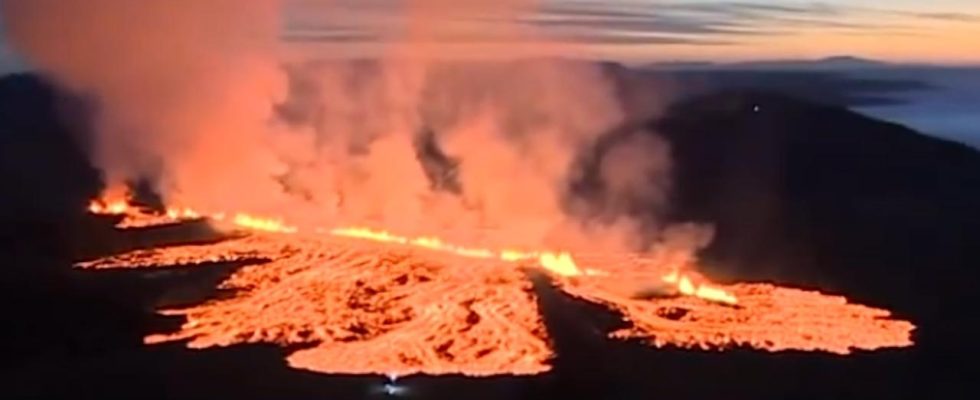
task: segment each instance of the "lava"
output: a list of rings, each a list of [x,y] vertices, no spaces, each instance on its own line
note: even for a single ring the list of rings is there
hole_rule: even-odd
[[[160,310],[161,314],[181,316],[187,320],[178,331],[147,336],[146,344],[183,341],[193,349],[249,343],[273,343],[300,349],[287,356],[292,367],[327,373],[463,374],[473,376],[540,373],[549,370],[548,360],[554,356],[525,268],[539,268],[550,275],[556,287],[569,295],[605,306],[621,314],[629,326],[609,334],[612,339],[639,339],[654,346],[705,349],[748,347],[766,351],[799,350],[846,354],[852,351],[911,346],[912,323],[890,318],[889,311],[848,303],[847,298],[765,284],[714,285],[675,262],[676,257],[664,249],[646,254],[583,254],[471,248],[451,244],[434,237],[413,238],[365,228],[316,229],[313,233],[300,231],[276,219],[234,217],[229,221],[247,233],[216,243],[143,249],[76,264],[87,269],[195,266],[202,269],[213,263],[235,261],[248,263],[218,286],[234,295],[185,308]],[[140,226],[177,221],[184,215],[174,217],[142,212],[129,214]],[[196,213],[185,216],[194,220],[206,214]],[[647,290],[653,296],[637,296]]]
[[[233,223],[238,226],[245,228],[261,231],[287,233],[293,233],[297,231],[297,228],[292,226],[287,225],[280,220],[276,219],[263,218],[241,213],[239,213],[234,215]],[[219,214],[218,215],[223,216],[223,214]]]
[[[796,350],[848,354],[854,350],[871,350],[893,347],[905,347],[913,345],[910,335],[915,326],[909,322],[893,319],[889,311],[850,303],[843,297],[761,283],[742,283],[723,287],[737,299],[739,304],[732,306],[707,303],[696,298],[682,296],[638,299],[630,295],[630,288],[638,278],[636,268],[625,268],[613,274],[614,278],[568,281],[561,282],[562,290],[575,297],[605,305],[621,313],[631,326],[611,333],[611,337],[625,339],[639,339],[658,347],[668,346],[704,349],[723,349],[731,347],[747,347],[769,351]]]
[[[738,304],[737,297],[730,293],[722,289],[704,284],[695,285],[688,276],[683,275],[676,269],[668,274],[663,276],[662,279],[665,283],[675,285],[680,293],[685,295],[699,297],[707,300],[730,304]]]
[[[116,215],[125,215],[129,213],[137,211],[130,203],[132,196],[127,187],[110,187],[103,192],[100,198],[90,201],[88,211],[95,214]]]
[[[242,268],[219,287],[235,292],[235,296],[184,309],[164,310],[163,314],[184,316],[188,319],[179,332],[147,336],[147,344],[189,339],[188,347],[197,348],[259,342],[306,346],[288,357],[288,362],[294,367],[332,373],[371,373],[384,372],[440,374],[461,373],[474,376],[500,374],[533,374],[548,370],[547,361],[552,355],[530,283],[520,270],[496,260],[462,259],[458,256],[408,247],[333,237],[257,234],[210,245],[195,245],[143,250],[82,264],[85,268],[148,267],[166,265],[183,265],[236,260],[271,260]]]
[[[530,260],[536,260],[539,266],[551,272],[562,276],[595,275],[603,275],[603,271],[595,269],[580,270],[569,252],[535,251],[527,251],[508,249],[498,251],[482,248],[465,247],[448,243],[436,237],[410,237],[393,234],[385,230],[377,230],[361,227],[348,227],[331,229],[317,228],[312,231],[319,233],[326,232],[334,236],[361,239],[379,242],[409,245],[471,258],[492,259],[514,262]],[[178,223],[184,221],[206,218],[219,225],[224,224],[226,217],[225,212],[211,213],[203,213],[190,208],[169,208],[162,214],[130,205],[130,197],[127,192],[124,196],[107,198],[93,201],[89,211],[96,214],[122,215],[126,217],[116,226],[123,229]],[[668,274],[664,274],[663,281],[675,286],[679,294],[697,297],[710,301],[731,304],[737,303],[735,296],[725,290],[702,283],[697,286],[693,285],[689,277],[675,269]],[[231,222],[233,227],[253,231],[273,233],[297,233],[300,229],[285,223],[280,219],[258,217],[243,213],[236,213]],[[98,204],[113,204],[112,208],[94,207]]]

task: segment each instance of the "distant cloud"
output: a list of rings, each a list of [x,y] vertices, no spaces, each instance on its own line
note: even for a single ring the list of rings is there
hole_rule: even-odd
[[[378,35],[367,31],[351,30],[316,29],[305,31],[292,30],[285,33],[281,36],[282,40],[288,42],[326,42],[345,43],[368,42],[380,41],[382,38]]]
[[[936,12],[932,13],[909,13],[909,15],[924,19],[963,22],[980,22],[980,15],[976,14],[949,12]]]
[[[665,45],[726,45],[732,43],[725,40],[717,39],[663,35],[637,31],[620,31],[604,30],[600,32],[558,35],[548,38],[550,42],[592,45],[604,44],[609,45],[650,45],[654,44]],[[362,31],[325,30],[302,32],[289,32],[281,37],[282,41],[294,43],[332,43],[336,44],[369,43],[384,41],[398,41],[397,37],[383,35],[376,32]],[[500,44],[515,40],[515,37],[485,33],[467,33],[447,34],[435,37],[430,39],[447,44]]]
[[[779,3],[773,0],[741,1],[664,1],[624,2],[604,0],[551,0],[542,10],[534,23],[548,28],[556,26],[573,27],[589,32],[600,32],[607,29],[624,29],[671,35],[681,35],[689,39],[724,37],[723,41],[727,43],[737,42],[749,36],[768,35],[792,35],[803,30],[816,28],[845,35],[917,35],[916,20],[936,20],[962,22],[980,22],[980,15],[960,12],[913,12],[905,10],[861,6],[852,1],[819,1],[791,4]]]
[[[790,34],[794,29],[814,27],[847,30],[895,28],[896,27],[870,24],[865,20],[845,18],[858,13],[859,9],[817,2],[801,5],[786,5],[752,2],[730,1],[718,1],[691,3],[685,2],[659,2],[655,4],[635,4],[626,5],[603,1],[562,1],[552,3],[531,19],[536,24],[547,28],[556,26],[575,27],[585,31],[597,32],[608,29],[625,29],[656,33],[692,36],[727,36],[726,41],[730,42],[747,35],[773,35]]]
[[[737,1],[710,1],[693,3],[688,2],[662,3],[650,7],[664,8],[675,11],[686,11],[725,15],[745,18],[750,17],[768,18],[778,14],[803,14],[813,16],[839,16],[847,12],[841,6],[824,3],[814,2],[809,4],[791,5]]]
[[[638,31],[650,33],[685,35],[712,35],[745,33],[747,27],[731,21],[712,20],[689,16],[674,15],[646,10],[639,12],[632,12],[610,9],[575,8],[566,6],[546,8],[534,15],[526,17],[523,22],[546,28],[576,28],[583,31],[592,32],[597,32],[605,30],[619,30]]]
[[[754,42],[761,36],[791,36],[804,32],[831,33],[839,35],[916,35],[924,20],[980,22],[980,15],[957,12],[913,12],[906,10],[877,9],[839,0],[792,3],[788,4],[771,0],[715,0],[691,1],[685,0],[631,1],[609,0],[543,0],[537,11],[505,21],[482,15],[455,15],[458,31],[445,32],[432,38],[450,43],[473,42],[496,42],[520,39],[500,34],[504,25],[513,24],[535,27],[550,38],[562,42],[583,44],[634,45],[679,44],[688,45],[721,46]],[[401,0],[332,0],[329,12],[316,12],[325,3],[314,0],[292,0],[291,24],[283,38],[292,42],[305,41],[324,43],[334,42],[349,44],[360,41],[371,42],[390,40],[398,37]]]
[[[553,40],[570,43],[627,45],[674,44],[703,45],[724,45],[732,43],[736,36],[773,33],[760,28],[744,15],[740,18],[731,18],[732,11],[719,13],[709,8],[676,7],[614,5],[598,1],[552,1],[545,4],[535,13],[504,21],[478,15],[455,17],[470,27],[459,32],[446,32],[436,36],[437,40],[455,43],[467,41],[482,42],[516,39],[502,36],[500,27],[509,24],[533,26]],[[291,4],[294,9],[283,39],[292,42],[300,41],[349,43],[361,40],[368,42],[395,39],[400,34],[397,25],[398,1],[371,0],[367,1],[340,0],[333,2],[328,11],[317,10],[319,2],[294,0]],[[758,14],[763,7],[749,5]]]

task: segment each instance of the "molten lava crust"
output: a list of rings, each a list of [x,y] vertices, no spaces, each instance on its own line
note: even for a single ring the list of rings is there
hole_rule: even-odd
[[[870,350],[886,347],[903,347],[912,345],[909,333],[915,328],[910,322],[891,319],[888,311],[848,303],[845,297],[825,295],[818,292],[779,287],[769,284],[738,284],[724,287],[739,299],[737,307],[706,303],[700,299],[689,297],[679,297],[643,300],[628,298],[610,292],[594,282],[582,282],[563,285],[564,290],[574,296],[609,306],[623,314],[633,326],[611,333],[612,338],[641,338],[658,347],[669,346],[708,349],[722,349],[734,346],[744,346],[767,351],[791,350],[820,351],[847,354],[853,349]]]
[[[120,215],[119,229],[132,229],[199,219],[232,225],[244,234],[217,243],[145,249],[80,263],[76,266],[89,269],[191,266],[205,268],[215,262],[250,262],[218,286],[233,295],[187,308],[162,310],[162,314],[183,316],[187,320],[177,332],[149,335],[147,344],[184,340],[191,349],[244,343],[273,343],[300,349],[287,356],[290,366],[326,373],[462,374],[476,376],[500,374],[535,374],[548,370],[552,351],[525,267],[541,267],[564,293],[619,311],[631,326],[609,334],[614,338],[639,338],[655,346],[718,349],[740,346],[770,351],[787,350],[824,351],[847,355],[852,350],[911,346],[912,323],[891,319],[888,311],[848,303],[844,297],[762,284],[713,285],[691,270],[689,253],[661,247],[646,254],[583,254],[466,248],[431,237],[410,238],[364,228],[316,229],[317,234],[302,233],[281,221],[242,214],[204,214],[188,209],[172,209],[163,214],[146,213],[123,202],[93,203],[92,213]]]
[[[290,366],[326,373],[464,374],[473,376],[540,373],[549,369],[547,362],[553,355],[530,282],[522,269],[541,266],[565,293],[618,310],[632,326],[610,334],[614,338],[640,338],[655,346],[713,349],[741,346],[770,351],[789,350],[824,351],[845,354],[854,349],[872,350],[877,348],[911,346],[912,323],[890,319],[888,311],[851,304],[843,297],[762,284],[710,285],[692,271],[679,276],[670,254],[634,255],[602,255],[556,256],[545,252],[540,258],[473,252],[430,240],[406,240],[389,235],[360,233],[354,237],[258,232],[214,244],[174,246],[135,251],[78,264],[81,268],[140,268],[177,265],[207,267],[211,262],[246,261],[257,263],[240,269],[219,286],[234,295],[184,309],[169,309],[160,312],[187,318],[180,331],[147,336],[147,344],[184,340],[191,349],[259,342],[300,347],[287,358]],[[659,286],[654,296],[636,296],[647,285]]]
[[[294,367],[329,373],[373,373],[377,372],[481,375],[504,374],[533,374],[548,370],[546,362],[552,355],[529,282],[513,264],[486,260],[473,260],[405,247],[335,238],[307,238],[265,234],[203,246],[198,245],[142,250],[81,265],[90,268],[142,267],[267,258],[270,262],[241,269],[220,286],[234,291],[234,297],[180,310],[165,310],[164,314],[185,316],[187,321],[178,333],[147,336],[147,343],[189,339],[188,347],[197,348],[259,342],[310,346],[289,356],[289,363]]]

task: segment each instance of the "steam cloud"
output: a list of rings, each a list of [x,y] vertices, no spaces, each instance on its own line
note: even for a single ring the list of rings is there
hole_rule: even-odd
[[[417,0],[404,2],[401,13],[405,22],[402,34],[381,43],[386,53],[377,60],[283,61],[281,36],[284,4],[277,0],[9,0],[2,3],[5,26],[15,46],[35,67],[71,89],[95,94],[100,101],[98,148],[93,157],[111,185],[150,177],[167,203],[207,210],[240,210],[318,226],[369,225],[410,233],[473,236],[462,240],[514,246],[639,247],[663,231],[657,212],[664,208],[669,181],[669,152],[666,144],[650,134],[628,132],[591,160],[588,156],[605,135],[627,122],[612,84],[598,66],[582,62],[516,59],[516,54],[529,54],[552,46],[544,35],[518,24],[500,24],[494,37],[512,39],[515,55],[496,50],[493,61],[467,62],[440,41],[460,34],[459,23],[474,15],[504,21],[535,9],[531,0],[483,1]],[[573,183],[590,180],[591,196],[577,195]]]

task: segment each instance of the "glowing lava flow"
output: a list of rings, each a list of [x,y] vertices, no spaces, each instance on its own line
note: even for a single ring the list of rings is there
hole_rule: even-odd
[[[539,265],[550,272],[563,276],[576,276],[584,274],[575,263],[570,254],[566,252],[530,252],[514,250],[504,250],[497,252],[487,249],[469,248],[446,243],[440,239],[432,237],[426,237],[410,238],[402,236],[394,235],[386,231],[378,231],[365,228],[338,228],[330,231],[331,235],[391,243],[405,244],[438,251],[446,252],[465,257],[487,259],[496,259],[513,262],[529,260],[537,260]]]
[[[676,286],[679,292],[684,295],[698,297],[707,300],[733,305],[738,303],[737,298],[732,294],[722,289],[704,284],[695,285],[688,276],[682,275],[676,269],[661,279],[666,283]]]
[[[121,229],[147,227],[162,225],[175,224],[187,221],[207,219],[213,222],[220,223],[226,222],[228,213],[222,212],[205,212],[188,207],[167,207],[162,213],[131,204],[132,195],[125,189],[109,189],[99,198],[90,202],[88,209],[92,214],[119,216],[123,217],[116,226]],[[296,233],[298,229],[278,219],[257,216],[245,213],[234,213],[230,219],[231,224],[239,228],[257,231],[279,233]]]
[[[348,227],[328,230],[316,229],[317,232],[326,232],[334,236],[414,246],[453,254],[469,258],[492,259],[513,262],[536,260],[539,266],[552,273],[565,277],[600,274],[598,270],[588,269],[583,272],[568,252],[532,251],[524,251],[509,249],[494,251],[489,249],[464,247],[448,243],[436,237],[420,237],[412,238],[393,234],[386,231],[360,227]],[[88,211],[97,214],[122,215],[126,216],[119,224],[120,228],[144,227],[206,218],[219,222],[224,222],[226,218],[225,212],[213,213],[203,213],[187,207],[169,208],[161,215],[130,205],[130,195],[126,191],[113,190],[101,199],[92,201]],[[662,281],[675,286],[679,295],[698,297],[708,301],[730,304],[736,304],[737,300],[734,295],[719,288],[705,284],[693,285],[689,277],[681,274],[676,268],[669,274],[664,275]],[[298,228],[285,223],[280,219],[259,217],[243,213],[236,213],[230,222],[236,227],[256,231],[274,233],[298,233]]]
[[[124,215],[133,211],[133,207],[130,204],[131,195],[126,187],[117,188],[106,189],[100,198],[90,201],[88,209],[93,214],[116,215]]]
[[[234,217],[233,222],[236,226],[259,231],[285,233],[294,233],[298,231],[297,228],[286,224],[280,220],[276,219],[264,218],[252,216],[247,214],[237,213]]]
[[[269,260],[265,263],[243,267],[219,286],[235,295],[183,309],[165,310],[161,313],[186,317],[186,321],[178,332],[147,336],[146,344],[187,340],[189,348],[200,348],[259,342],[303,346],[287,358],[290,366],[328,373],[464,374],[474,376],[502,374],[535,374],[548,370],[547,360],[553,356],[531,286],[520,269],[508,263],[487,259],[468,259],[423,249],[336,237],[270,234],[261,233],[209,245],[190,245],[141,250],[80,264],[82,268],[125,268],[170,265],[205,265],[210,262]]]
[[[620,313],[629,326],[609,334],[613,338],[638,338],[654,346],[717,349],[739,346],[771,351],[791,349],[846,354],[853,350],[911,346],[912,323],[892,318],[887,311],[849,303],[844,297],[761,284],[709,285],[693,271],[682,272],[671,249],[660,249],[644,255],[618,254],[578,254],[574,260],[570,253],[480,249],[454,245],[433,237],[411,238],[363,228],[323,229],[307,234],[281,221],[238,214],[209,214],[190,211],[163,216],[105,203],[95,211],[127,216],[133,227],[206,218],[247,230],[250,234],[211,244],[171,246],[133,251],[77,264],[79,268],[149,268],[165,266],[205,266],[217,262],[248,262],[218,287],[233,294],[190,307],[160,311],[187,319],[178,331],[147,336],[147,344],[184,340],[193,348],[264,342],[299,348],[287,357],[293,367],[328,373],[463,374],[477,376],[500,374],[533,374],[548,370],[552,352],[532,286],[521,267],[538,266],[548,272],[558,290]]]

